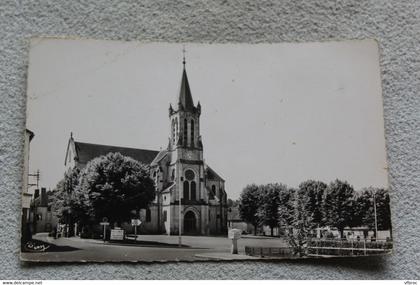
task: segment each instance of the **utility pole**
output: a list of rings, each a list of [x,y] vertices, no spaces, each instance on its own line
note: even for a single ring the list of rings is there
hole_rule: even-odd
[[[377,219],[376,202],[376,191],[373,191],[373,199],[374,213],[375,229],[375,239],[377,239],[377,234],[378,230],[377,223]]]
[[[28,174],[28,176],[33,177],[37,178],[36,179],[36,183],[30,183],[28,184],[29,188],[31,186],[36,186],[37,189],[39,189],[40,173],[39,168],[36,173],[30,174]]]

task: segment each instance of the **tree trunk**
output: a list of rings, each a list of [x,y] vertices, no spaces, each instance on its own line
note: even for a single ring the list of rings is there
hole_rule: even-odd
[[[271,237],[273,237],[274,233],[274,227],[273,226],[269,227],[271,228]]]
[[[257,225],[256,224],[252,225],[254,226],[254,234],[256,237],[257,233]]]

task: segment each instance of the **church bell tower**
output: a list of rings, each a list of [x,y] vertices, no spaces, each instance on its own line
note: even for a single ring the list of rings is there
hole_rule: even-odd
[[[181,198],[182,211],[184,215],[188,214],[184,220],[183,225],[183,232],[188,233],[189,231],[194,234],[205,234],[209,231],[205,227],[208,218],[207,211],[203,207],[208,204],[208,199],[204,183],[204,172],[203,149],[200,133],[200,124],[201,106],[199,102],[195,106],[194,104],[187,75],[185,64],[185,54],[183,60],[183,69],[180,87],[175,106],[169,105],[170,133],[168,150],[171,154],[171,160],[169,169],[172,180],[176,185],[175,203],[179,203]]]

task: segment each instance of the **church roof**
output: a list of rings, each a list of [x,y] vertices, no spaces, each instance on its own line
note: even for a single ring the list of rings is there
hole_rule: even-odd
[[[93,159],[102,155],[105,155],[111,152],[113,153],[117,152],[122,154],[122,155],[130,157],[136,160],[145,164],[150,164],[158,154],[158,151],[142,149],[105,145],[87,143],[75,141],[74,142],[79,163],[86,163]]]
[[[164,187],[163,188],[161,191],[161,193],[166,193],[170,192],[170,191],[176,183],[172,182],[168,184]]]
[[[156,165],[165,157],[168,152],[167,150],[161,150],[156,156],[151,163],[151,166],[155,166]]]
[[[212,180],[220,180],[225,181],[222,177],[218,175],[215,171],[206,164],[205,167],[206,175],[207,179]]]
[[[194,111],[194,105],[188,80],[188,79],[185,67],[184,67],[182,76],[181,83],[180,91],[178,99],[178,105],[180,109],[181,107],[185,110],[190,111]]]

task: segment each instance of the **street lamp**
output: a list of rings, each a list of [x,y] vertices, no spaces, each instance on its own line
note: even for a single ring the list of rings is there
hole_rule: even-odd
[[[377,225],[377,219],[376,202],[376,191],[373,191],[373,199],[374,213],[375,229],[375,239],[377,239],[378,226]]]
[[[178,246],[181,247],[182,245],[182,235],[181,233],[182,229],[181,210],[181,187],[177,187],[179,188],[179,225],[178,232],[179,230]]]

